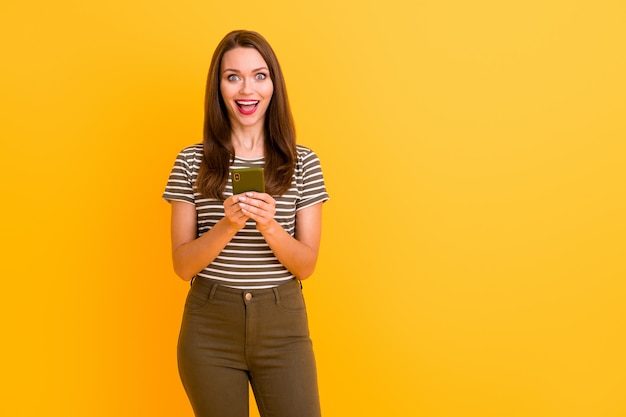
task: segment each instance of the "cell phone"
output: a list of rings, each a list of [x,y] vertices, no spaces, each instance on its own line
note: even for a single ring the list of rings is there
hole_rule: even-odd
[[[233,192],[233,195],[251,191],[255,191],[263,193],[265,192],[264,176],[264,171],[262,167],[253,167],[251,168],[240,168],[231,170],[231,176]]]

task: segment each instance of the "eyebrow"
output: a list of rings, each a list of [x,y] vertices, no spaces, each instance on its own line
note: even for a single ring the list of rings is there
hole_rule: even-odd
[[[237,69],[227,68],[226,67],[223,71],[223,72],[227,72],[229,71],[237,73],[240,73],[241,71]],[[261,68],[253,69],[252,72],[258,72],[264,70],[269,71],[269,68],[265,67],[259,67]]]

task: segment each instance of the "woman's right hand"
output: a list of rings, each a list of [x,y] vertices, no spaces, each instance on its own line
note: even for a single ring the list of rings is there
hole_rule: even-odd
[[[239,195],[227,198],[223,204],[225,216],[205,233],[198,237],[197,222],[197,213],[195,205],[186,202],[176,201],[171,201],[172,211],[171,229],[172,237],[172,251],[174,270],[178,276],[187,281],[191,279],[214,260],[240,229],[244,227],[248,217],[241,210],[239,203]]]
[[[238,195],[234,195],[230,197],[225,200],[223,205],[225,214],[225,219],[233,226],[238,230],[242,229],[245,226],[246,222],[249,218],[249,216],[245,215],[242,210],[239,204],[241,198],[244,197],[242,193]]]

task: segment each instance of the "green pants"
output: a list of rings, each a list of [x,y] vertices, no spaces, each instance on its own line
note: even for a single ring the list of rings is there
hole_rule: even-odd
[[[273,289],[245,290],[231,289],[200,278],[194,281],[186,300],[178,347],[178,360],[181,379],[195,413],[196,417],[247,417],[249,413],[248,382],[252,387],[261,417],[320,417],[320,410],[315,361],[309,333],[306,309],[299,281],[294,280]]]

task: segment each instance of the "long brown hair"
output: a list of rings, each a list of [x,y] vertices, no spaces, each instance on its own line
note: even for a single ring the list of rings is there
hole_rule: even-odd
[[[275,53],[267,41],[257,32],[237,30],[227,34],[218,45],[211,60],[206,86],[203,155],[196,184],[197,189],[204,197],[224,200],[223,193],[228,180],[229,168],[234,160],[234,149],[231,142],[231,126],[226,107],[220,92],[220,71],[222,59],[226,52],[237,47],[255,48],[268,65],[270,76],[274,86],[273,96],[266,112],[264,125],[265,135],[264,143],[266,192],[272,195],[282,195],[289,189],[295,167],[296,155],[295,129],[282,72]]]

